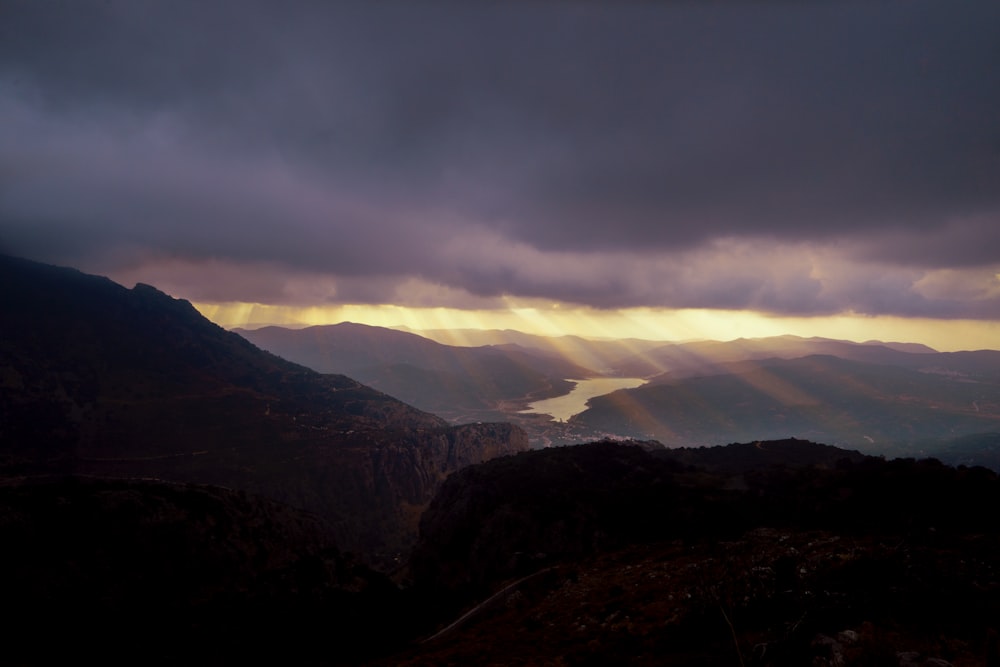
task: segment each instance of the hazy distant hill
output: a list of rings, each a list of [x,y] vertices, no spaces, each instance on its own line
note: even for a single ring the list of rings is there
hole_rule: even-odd
[[[8,476],[60,472],[162,479],[213,484],[260,493],[318,513],[333,525],[341,547],[383,559],[415,540],[417,515],[446,474],[462,466],[528,447],[525,434],[508,424],[477,424],[455,427],[343,375],[322,375],[262,351],[244,339],[205,320],[188,302],[175,300],[144,284],[129,290],[106,279],[17,259],[0,258],[0,311],[5,315],[0,347],[0,474]]]
[[[1000,430],[961,436],[922,440],[915,443],[903,454],[914,456],[934,456],[951,465],[980,466],[1000,472]]]
[[[439,329],[435,330],[421,330],[416,333],[444,344],[466,346],[481,346],[485,345],[512,346],[538,350],[550,356],[561,358],[568,362],[604,373],[616,373],[615,368],[622,359],[662,346],[665,342],[632,338],[618,339],[592,339],[570,335],[552,337],[529,334],[513,330]]]
[[[594,371],[539,351],[512,346],[456,347],[442,344],[415,334],[384,328],[344,322],[334,325],[294,329],[275,327],[235,331],[255,344],[276,354],[319,371],[346,374],[415,406],[455,420],[489,411],[501,417],[500,404],[504,402],[535,400],[567,393],[573,385],[566,380],[592,377]]]
[[[924,456],[940,452],[950,461],[973,460],[1000,467],[994,456],[947,454],[951,438],[997,431],[998,404],[995,390],[1000,381],[1000,351],[988,350],[942,353],[920,344],[869,341],[865,343],[793,336],[663,344],[650,341],[591,341],[575,337],[546,338],[513,331],[494,331],[420,332],[459,342],[502,342],[497,346],[470,348],[442,346],[415,335],[373,327],[347,324],[294,331],[273,328],[246,333],[260,344],[304,363],[374,364],[356,372],[366,382],[450,419],[504,418],[523,425],[536,447],[542,443],[565,444],[607,436],[659,439],[671,446],[710,445],[753,438],[805,437],[888,454]],[[559,377],[580,377],[581,368],[566,364],[586,358],[613,375],[649,378],[644,388],[592,399],[587,410],[564,424],[518,414],[525,403],[509,397],[535,388],[535,398],[561,386]]]
[[[638,377],[650,377],[662,374],[666,377],[680,377],[725,372],[720,366],[729,362],[774,358],[790,359],[813,355],[828,355],[856,361],[914,367],[929,361],[916,359],[936,351],[923,345],[874,342],[860,343],[822,338],[803,338],[795,336],[772,337],[726,341],[700,341],[663,345],[618,361],[614,368],[619,374]]]
[[[922,372],[905,367],[866,363],[830,356],[818,355],[793,359],[768,359],[719,365],[715,374],[674,379],[664,378],[660,382],[591,399],[588,410],[570,420],[606,432],[645,439],[654,438],[671,446],[711,445],[722,442],[797,437],[860,449],[866,452],[893,452],[896,444],[993,431],[1000,425],[1000,377],[986,373],[971,375]],[[999,352],[969,353],[982,356],[985,369]]]
[[[546,337],[509,330],[464,330],[421,330],[420,335],[455,344],[515,345],[541,350],[569,361],[613,375],[661,379],[731,372],[725,365],[733,362],[776,358],[791,359],[814,355],[827,355],[860,362],[897,366],[922,371],[989,379],[1000,376],[1000,350],[939,352],[923,344],[872,340],[861,343],[818,337],[807,338],[791,335],[756,338],[743,338],[727,341],[704,340],[673,343],[641,339],[591,340],[574,336]]]

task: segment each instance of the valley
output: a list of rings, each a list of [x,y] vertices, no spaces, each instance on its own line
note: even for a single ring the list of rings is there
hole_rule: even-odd
[[[1000,0],[843,2],[387,1],[0,0],[0,602],[0,667],[100,666],[483,667],[1000,667]]]
[[[942,460],[1000,467],[1000,458],[990,451],[964,458],[951,450],[957,438],[1000,432],[1000,350],[940,353],[926,346],[878,341],[864,342],[782,336],[769,338],[686,342],[590,340],[577,337],[548,338],[511,331],[460,332],[451,340],[441,330],[427,333],[441,339],[483,344],[470,347],[444,344],[412,333],[353,323],[295,330],[275,328],[240,333],[270,351],[319,370],[352,373],[370,385],[454,423],[497,420],[510,422],[525,430],[533,449],[609,438],[655,440],[668,447],[713,445],[719,443],[795,436],[889,456],[940,456]],[[600,387],[607,382],[606,390],[594,389],[578,400],[573,387]],[[554,417],[536,406],[553,406]]]
[[[644,346],[645,367],[615,342],[554,346],[524,337],[477,347],[448,346],[413,334],[357,324],[237,335],[209,323],[188,304],[141,284],[130,291],[106,279],[23,260],[0,258],[0,306],[11,322],[0,339],[0,537],[8,547],[0,561],[6,600],[20,614],[8,652],[17,662],[56,662],[101,651],[94,640],[110,622],[123,633],[109,661],[122,662],[153,645],[161,662],[268,661],[332,665],[454,664],[486,656],[495,664],[706,664],[733,659],[761,667],[851,663],[884,651],[949,664],[988,665],[996,647],[988,617],[999,611],[1000,530],[988,508],[1000,501],[997,351],[943,354],[910,346],[792,338]],[[578,362],[599,359],[606,374],[645,368],[644,378],[604,375]],[[49,627],[68,642],[45,644]],[[366,377],[368,385],[335,369]]]

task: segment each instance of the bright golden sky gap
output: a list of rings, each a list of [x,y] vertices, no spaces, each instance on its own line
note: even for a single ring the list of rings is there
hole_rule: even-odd
[[[783,335],[813,336],[858,341],[876,340],[922,343],[940,351],[996,349],[1000,340],[1000,321],[926,319],[879,316],[870,317],[848,314],[818,317],[778,317],[750,311],[694,309],[673,310],[645,308],[602,310],[559,304],[512,304],[508,310],[467,310],[451,308],[416,308],[391,305],[286,306],[230,302],[226,303],[194,303],[195,307],[210,320],[226,328],[256,328],[268,325],[300,327],[348,321],[382,327],[405,327],[415,330],[448,329],[513,329],[533,334],[552,336],[569,334],[592,338],[635,338],[670,341],[698,339],[728,340]]]

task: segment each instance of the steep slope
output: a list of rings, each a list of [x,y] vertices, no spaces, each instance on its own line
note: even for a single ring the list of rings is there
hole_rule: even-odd
[[[141,284],[129,290],[103,278],[11,258],[0,258],[0,309],[6,316],[0,343],[0,473],[11,475],[59,471],[208,483],[257,492],[318,513],[334,525],[340,545],[384,563],[413,542],[417,515],[447,474],[461,466],[528,447],[524,434],[504,423],[455,427],[345,376],[323,375],[263,352],[249,342],[208,322],[189,305]]]
[[[592,377],[594,372],[559,358],[523,348],[490,346],[460,347],[444,345],[412,333],[346,322],[334,325],[292,329],[270,327],[254,330],[237,330],[240,334],[259,346],[283,357],[322,372],[343,373],[418,407],[444,416],[454,422],[482,417],[490,411],[492,419],[502,414],[501,405],[506,402],[524,402],[567,393],[573,385],[566,379]]]

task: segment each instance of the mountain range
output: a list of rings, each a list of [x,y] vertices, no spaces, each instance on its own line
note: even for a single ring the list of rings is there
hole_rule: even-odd
[[[0,585],[9,614],[3,662],[45,665],[91,659],[114,664],[219,664],[255,662],[327,665],[527,664],[538,665],[992,665],[999,664],[1000,528],[992,509],[1000,499],[1000,477],[978,464],[998,455],[996,352],[942,353],[909,345],[794,339],[651,345],[602,341],[578,345],[609,374],[649,360],[645,386],[597,397],[561,433],[613,431],[614,438],[531,451],[528,432],[508,422],[452,423],[346,375],[320,372],[273,354],[207,321],[189,304],[141,284],[131,289],[73,270],[0,256],[0,542]],[[531,397],[556,394],[598,375],[574,358],[565,342],[530,345],[530,336],[466,348],[359,324],[266,333],[274,340],[377,379],[415,368],[414,387],[443,400],[456,389],[433,384],[449,377],[477,394],[461,409],[516,416]],[[885,455],[905,445],[954,456],[961,465]]]
[[[979,464],[1000,468],[1000,457],[988,447],[978,451],[956,446],[957,439],[1000,433],[1000,351],[986,350],[942,353],[919,344],[870,341],[865,343],[793,336],[663,344],[650,341],[589,341],[575,337],[548,338],[509,331],[455,332],[451,340],[492,344],[470,347],[442,344],[411,333],[353,323],[295,330],[273,327],[240,333],[263,348],[319,370],[351,373],[369,384],[452,421],[482,417],[510,420],[525,429],[534,447],[612,437],[658,441],[669,447],[700,446],[751,439],[798,437],[885,455],[932,455],[954,463]],[[573,384],[597,377],[642,377],[644,385],[592,398],[564,423],[523,410],[537,399],[571,392]],[[602,373],[584,367],[584,361],[599,362]],[[445,338],[439,330],[427,335]]]
[[[915,370],[907,366],[865,363],[827,355],[735,362],[719,367],[713,374],[658,380],[645,386],[591,399],[587,410],[571,418],[589,427],[626,436],[657,439],[669,446],[707,445],[748,438],[771,439],[792,435],[880,454],[902,454],[915,448],[942,449],[953,438],[1000,430],[1000,375],[990,369],[1000,358],[1000,352],[984,351],[971,354],[981,362],[968,364],[976,370],[961,371],[968,358],[923,354],[935,372]]]

